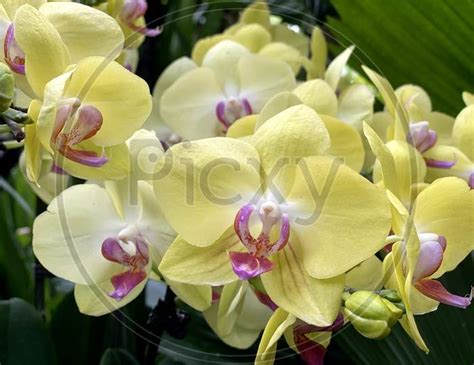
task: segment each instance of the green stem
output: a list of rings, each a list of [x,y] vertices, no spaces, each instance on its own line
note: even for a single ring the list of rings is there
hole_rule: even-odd
[[[19,124],[29,124],[33,123],[33,122],[26,113],[10,108],[0,114],[5,118],[11,120]]]
[[[2,142],[2,145],[8,150],[10,150],[23,147],[24,145],[24,141],[19,142],[15,141],[11,140],[13,141],[6,141]]]

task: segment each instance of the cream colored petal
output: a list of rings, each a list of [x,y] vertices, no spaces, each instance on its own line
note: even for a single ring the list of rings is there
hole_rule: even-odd
[[[160,272],[168,279],[182,283],[194,285],[204,285],[219,286],[239,280],[232,268],[230,260],[228,255],[228,251],[243,251],[245,249],[238,238],[233,231],[233,226],[219,241],[208,247],[198,247],[191,245],[179,237],[172,244],[164,256],[159,267]]]
[[[373,184],[340,161],[325,157],[307,157],[300,160],[296,174],[293,189],[287,199],[291,216],[294,220],[291,224],[301,244],[303,252],[304,267],[311,276],[322,279],[329,278],[342,274],[373,255],[384,246],[386,237],[390,229],[391,213],[389,204],[384,191]]]
[[[218,137],[210,139],[182,143],[172,147],[167,151],[160,171],[156,176],[154,183],[157,195],[160,196],[159,203],[169,223],[183,239],[196,246],[208,246],[214,243],[234,221],[236,213],[243,205],[248,204],[259,190],[261,186],[258,154],[254,147],[237,139]]]
[[[302,104],[301,100],[293,93],[288,91],[284,91],[272,97],[264,106],[258,116],[258,120],[254,130],[257,130],[261,126],[268,120],[277,114],[293,106],[297,105]]]
[[[306,105],[313,108],[317,113],[335,116],[337,112],[338,104],[337,98],[335,93],[328,83],[322,80],[317,79],[302,83],[293,90],[293,93]]]
[[[60,35],[62,40],[70,52],[71,59],[71,63],[77,63],[82,59],[91,56],[101,56],[106,57],[112,60],[119,56],[123,48],[124,36],[119,24],[112,17],[101,11],[88,6],[72,2],[50,2],[41,6],[40,11],[56,29]]]
[[[341,304],[341,300],[344,284],[344,275],[322,280],[311,277],[306,271],[305,266],[302,260],[304,253],[299,246],[299,241],[290,239],[288,246],[271,257],[274,265],[273,269],[268,272],[261,275],[262,282],[268,294],[275,303],[281,308],[307,323],[319,326],[327,326],[333,323],[340,309]]]
[[[240,81],[240,97],[247,98],[251,106],[254,113],[259,112],[270,98],[279,93],[285,91],[290,91],[295,87],[296,83],[294,75],[290,67],[286,63],[263,56],[255,55],[250,55],[241,58],[238,64],[238,73]]]
[[[375,99],[373,94],[367,86],[362,84],[353,84],[342,91],[338,99],[338,106],[337,117],[350,125],[360,131],[362,130],[362,121],[368,122],[372,119],[374,102]]]
[[[74,186],[66,190],[49,205],[48,210],[36,218],[33,228],[33,248],[35,255],[46,268],[55,275],[78,284],[90,285],[94,284],[98,285],[107,280],[118,270],[124,269],[121,265],[106,260],[101,253],[101,246],[105,239],[116,236],[127,224],[119,218],[111,199],[104,188],[92,184]]]
[[[331,62],[328,67],[324,75],[324,79],[330,86],[334,91],[337,90],[339,82],[342,76],[342,72],[348,61],[351,55],[354,50],[355,46],[351,46],[346,49]]]

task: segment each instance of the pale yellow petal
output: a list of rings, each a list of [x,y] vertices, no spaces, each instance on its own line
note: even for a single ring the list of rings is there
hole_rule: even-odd
[[[390,229],[391,216],[389,203],[383,190],[377,187],[340,161],[326,157],[308,157],[301,160],[298,166],[293,189],[287,199],[292,216],[295,220],[292,226],[303,248],[303,254],[304,266],[309,274],[317,279],[329,278],[342,274],[373,255],[384,246],[386,237]]]
[[[308,81],[301,84],[293,90],[293,93],[306,105],[312,108],[319,113],[335,116],[337,112],[337,105],[338,103],[336,95],[332,88],[325,81],[318,79],[314,80]]]
[[[236,213],[241,206],[248,203],[260,188],[259,157],[254,147],[237,139],[219,137],[210,139],[182,143],[172,147],[166,152],[161,169],[157,174],[154,182],[156,193],[160,196],[159,203],[169,223],[183,239],[196,246],[207,246],[215,242],[234,221]]]

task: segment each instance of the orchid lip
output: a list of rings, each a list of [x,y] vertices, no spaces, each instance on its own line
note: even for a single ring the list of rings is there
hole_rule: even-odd
[[[14,32],[14,25],[12,22],[7,29],[4,41],[4,59],[12,71],[18,74],[25,75],[25,55],[17,43],[15,39]]]
[[[474,189],[474,172],[470,174],[468,183],[471,189]]]
[[[56,146],[58,152],[68,159],[86,166],[93,167],[100,167],[108,162],[108,158],[104,156],[99,156],[94,152],[75,147],[83,141],[87,140],[97,134],[101,127],[103,122],[103,117],[99,110],[92,105],[82,105],[78,99],[74,99],[69,103],[58,107],[56,115],[56,119],[51,139],[52,144]],[[67,120],[77,114],[77,119],[72,127],[68,132],[64,131]]]
[[[133,241],[135,252],[134,254],[129,253],[122,247],[123,243],[119,239],[114,237],[108,238],[103,242],[101,249],[103,257],[109,261],[117,263],[127,268],[128,270],[119,274],[114,275],[111,280],[114,290],[107,295],[119,301],[123,299],[127,295],[139,284],[146,279],[147,275],[145,268],[149,262],[149,256],[148,247],[142,237],[138,235]]]
[[[254,238],[250,232],[249,223],[251,215],[255,212],[256,208],[253,204],[248,204],[242,207],[236,215],[234,222],[234,229],[242,244],[247,248],[248,252],[229,252],[232,266],[237,276],[243,280],[248,280],[272,269],[273,265],[267,257],[283,249],[288,242],[290,233],[290,227],[288,215],[282,212],[277,204],[270,201],[265,201],[260,207],[258,214],[262,224],[262,230],[258,237]],[[279,237],[275,242],[271,243],[270,238],[272,227],[279,223],[281,224]]]
[[[158,26],[156,29],[152,29],[142,26],[138,26],[135,24],[138,18],[143,17],[148,9],[148,5],[146,0],[126,0],[122,8],[120,15],[121,20],[130,28],[135,31],[149,37],[154,37],[159,35],[162,31]]]
[[[437,141],[438,137],[436,131],[429,129],[429,123],[425,121],[410,124],[410,131],[407,137],[407,141],[420,151],[420,153],[424,153],[435,145]]]
[[[424,295],[441,303],[463,309],[467,308],[471,303],[474,292],[474,288],[472,286],[470,292],[467,296],[460,296],[450,293],[439,281],[430,279],[423,279],[418,281],[414,284],[417,289]]]
[[[225,101],[220,101],[216,106],[215,112],[218,120],[223,126],[225,131],[237,120],[245,116],[253,114],[253,110],[248,100],[245,98],[238,99],[233,97],[231,97]]]

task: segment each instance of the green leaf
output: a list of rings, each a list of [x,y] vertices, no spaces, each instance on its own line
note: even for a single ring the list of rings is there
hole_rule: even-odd
[[[32,262],[28,262],[27,258],[19,242],[15,233],[17,228],[14,221],[12,210],[12,200],[6,192],[0,190],[0,259],[0,279],[3,285],[0,286],[0,295],[7,298],[12,297],[19,297],[29,300],[32,296],[32,283],[31,266]]]
[[[464,90],[472,90],[472,81],[474,77],[474,47],[472,47],[472,15],[474,11],[474,2],[453,0],[438,1],[426,0],[408,1],[388,0],[384,1],[366,0],[351,1],[341,0],[332,1],[341,19],[330,18],[329,23],[337,40],[345,46],[352,44],[357,46],[356,56],[351,59],[356,64],[364,63],[382,73],[395,87],[407,83],[417,84],[425,88],[432,98],[434,109],[455,115],[463,106],[461,94]]]
[[[18,298],[14,298],[7,301],[0,301],[0,363],[3,365],[51,365],[56,364],[51,341],[44,322],[39,314],[32,305]]]
[[[139,365],[139,363],[130,353],[123,349],[114,349],[108,348],[104,353],[100,362],[100,365]]]

